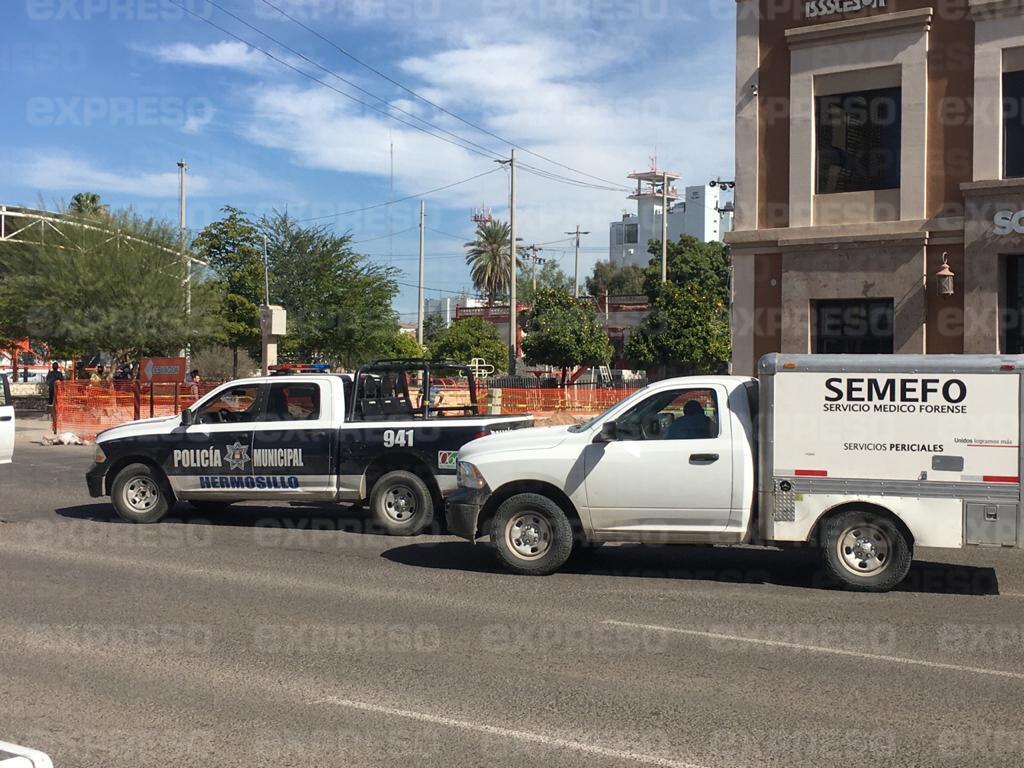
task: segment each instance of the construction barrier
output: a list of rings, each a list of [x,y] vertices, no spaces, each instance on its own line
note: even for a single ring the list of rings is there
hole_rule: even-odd
[[[181,383],[168,384],[133,381],[114,381],[99,385],[81,381],[66,381],[56,383],[53,415],[54,431],[58,433],[70,432],[85,440],[93,440],[97,434],[105,429],[138,419],[173,416],[218,386],[220,382],[203,382],[197,385],[198,395],[192,385]]]
[[[55,433],[71,432],[84,440],[92,440],[102,430],[134,420],[175,415],[194,403],[197,398],[191,385],[117,381],[99,385],[77,381],[64,381],[56,385],[53,419]],[[565,388],[511,387],[492,389],[482,383],[477,386],[478,413],[523,414],[597,414],[635,392],[638,388],[601,388],[570,386]],[[467,387],[447,386],[443,387],[445,407],[470,404],[469,391]],[[198,397],[204,396],[221,383],[217,382],[202,382],[198,387]],[[413,397],[417,399],[419,392],[412,392]]]
[[[515,414],[551,412],[597,413],[603,411],[637,391],[637,388],[599,388],[570,386],[565,388],[516,388],[504,387],[499,390],[490,390],[481,386],[478,390],[478,400],[482,412],[487,413],[492,391],[496,397],[500,392],[500,410],[502,414]]]

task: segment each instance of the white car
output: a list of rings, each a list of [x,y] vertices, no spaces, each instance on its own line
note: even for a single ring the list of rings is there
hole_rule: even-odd
[[[15,414],[7,375],[0,375],[0,464],[11,463],[13,456],[15,429]]]

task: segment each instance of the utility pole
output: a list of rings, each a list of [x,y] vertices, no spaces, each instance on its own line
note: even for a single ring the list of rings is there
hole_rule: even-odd
[[[179,175],[179,251],[185,270],[186,304],[186,325],[188,336],[191,336],[191,261],[186,255],[185,251],[186,229],[186,190],[185,175],[187,167],[183,157],[177,164]],[[191,349],[190,338],[187,338],[184,353],[186,360],[186,371],[191,370]]]
[[[543,251],[543,248],[536,245],[531,245],[523,248],[531,254],[527,257],[532,261],[532,287],[534,292],[536,291],[537,283],[536,279],[537,275],[537,264],[546,261],[543,259],[538,257],[538,252]]]
[[[418,317],[417,328],[417,340],[421,346],[424,341],[424,280],[425,262],[424,241],[425,207],[425,201],[421,199],[420,203],[419,222],[419,260],[417,313]]]
[[[667,172],[663,172],[662,201],[662,234],[661,241],[662,259],[661,282],[667,283],[668,235],[668,176]]]
[[[518,321],[517,314],[517,248],[515,224],[515,204],[516,184],[515,161],[515,149],[511,149],[510,161],[495,161],[501,164],[508,164],[510,169],[509,221],[510,225],[510,252],[511,268],[509,315],[509,374],[514,376],[518,354],[517,339],[518,335],[517,328]]]
[[[575,260],[574,283],[574,296],[579,298],[580,280],[579,282],[580,262],[580,249],[581,235],[589,235],[590,231],[581,231],[578,223],[574,232],[567,232],[564,234],[575,235]]]

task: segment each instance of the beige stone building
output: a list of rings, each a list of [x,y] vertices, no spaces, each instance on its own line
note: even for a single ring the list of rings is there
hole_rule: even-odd
[[[1024,12],[1024,0],[737,0],[736,214],[734,231],[728,238],[734,257],[733,355],[735,373],[751,374],[760,356],[771,351],[829,353],[1024,353]]]

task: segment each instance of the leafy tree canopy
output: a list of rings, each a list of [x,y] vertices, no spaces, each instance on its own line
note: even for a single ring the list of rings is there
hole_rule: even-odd
[[[660,264],[655,257],[645,272],[645,291],[650,303],[650,313],[630,336],[626,348],[626,355],[637,363],[663,366],[679,372],[692,373],[725,371],[731,353],[728,311],[729,287],[729,262],[727,249],[721,243],[704,243],[685,235],[669,247],[668,282],[663,285],[660,280]],[[654,245],[651,252],[658,254],[660,246]]]
[[[537,289],[533,288],[533,280],[532,265],[527,269],[520,270],[517,286],[517,302],[532,304],[539,290],[546,289],[573,294],[572,278],[566,274],[555,260],[547,259],[537,268],[536,281]]]
[[[567,292],[544,289],[539,290],[532,309],[528,312],[524,329],[525,335],[522,346],[528,363],[554,366],[562,369],[563,385],[568,368],[583,365],[603,365],[609,362],[613,351],[606,333],[598,321],[595,308],[591,303],[577,299]]]
[[[455,322],[448,328],[438,333],[428,346],[431,358],[436,360],[449,359],[468,364],[474,358],[482,358],[488,363],[494,366],[496,372],[504,372],[507,368],[508,348],[495,325],[480,317],[469,317]]]
[[[349,236],[335,234],[324,226],[302,227],[285,213],[277,212],[260,220],[260,229],[267,235],[271,278],[271,303],[284,305],[288,312],[288,334],[279,340],[279,352],[294,360],[327,361],[352,369],[365,361],[392,355],[399,322],[390,304],[398,292],[395,269],[372,263],[352,250]]]
[[[61,357],[106,350],[119,359],[133,359],[143,355],[173,355],[188,344],[203,345],[219,338],[215,307],[219,299],[216,286],[194,275],[191,323],[186,312],[184,277],[186,269],[178,252],[178,231],[166,223],[140,218],[129,211],[112,214],[101,226],[64,226],[64,236],[34,243],[4,244],[0,264],[0,319],[6,318],[8,333],[12,328],[46,344]]]
[[[262,236],[256,225],[239,209],[226,205],[222,210],[225,216],[204,228],[191,244],[197,258],[209,264],[216,277],[221,294],[220,316],[226,344],[233,352],[232,374],[238,376],[238,350],[243,350],[258,360],[261,352],[260,309],[264,292],[264,269],[262,255]]]
[[[641,267],[634,265],[618,266],[609,261],[600,261],[595,264],[593,274],[586,279],[586,292],[592,296],[601,296],[606,293],[613,296],[620,295],[638,295],[644,293],[644,271]]]

